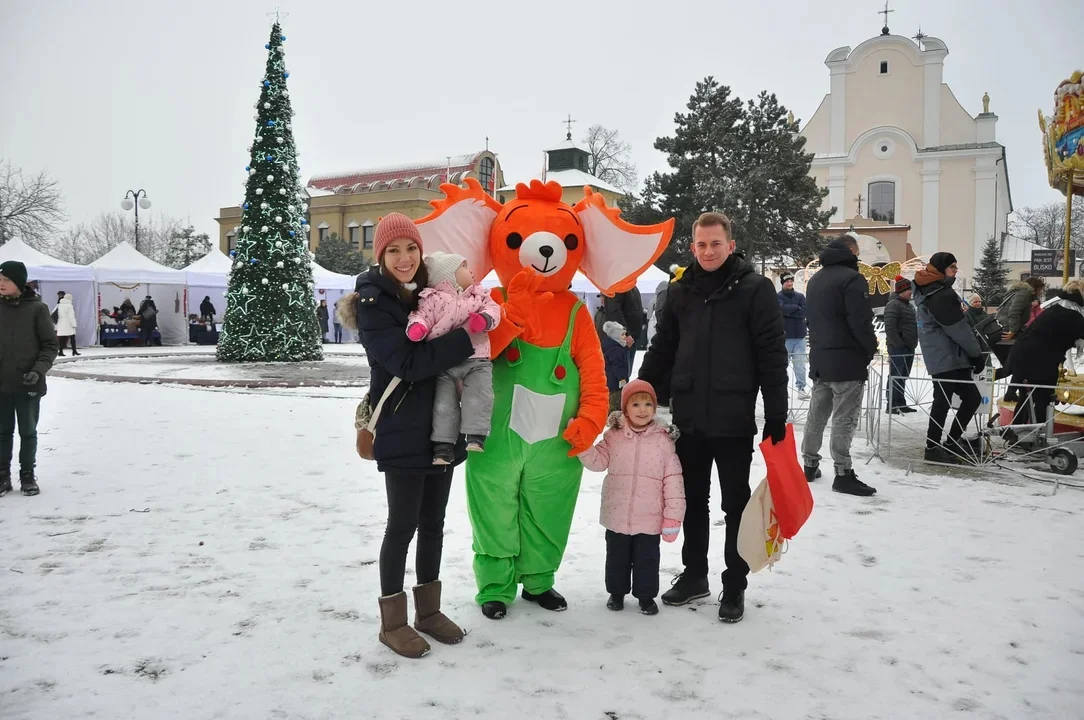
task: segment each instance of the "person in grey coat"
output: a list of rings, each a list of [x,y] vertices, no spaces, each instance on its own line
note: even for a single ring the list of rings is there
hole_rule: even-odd
[[[914,408],[907,406],[905,393],[906,379],[909,375],[913,366],[915,350],[918,345],[918,334],[916,314],[911,302],[913,290],[911,281],[898,275],[895,279],[894,293],[890,298],[885,308],[883,317],[885,326],[886,344],[890,358],[891,376],[887,392],[887,411],[893,414],[910,413],[917,412]]]
[[[981,403],[981,395],[972,378],[973,372],[981,372],[986,362],[979,339],[963,311],[958,297],[952,289],[958,270],[955,256],[945,251],[933,254],[926,268],[916,273],[914,284],[914,299],[917,309],[919,341],[927,369],[934,380],[934,395],[927,432],[925,459],[932,462],[957,463],[961,459],[974,457],[976,449],[961,439],[963,433]],[[953,395],[959,397],[960,404],[946,441],[942,442],[943,431]]]

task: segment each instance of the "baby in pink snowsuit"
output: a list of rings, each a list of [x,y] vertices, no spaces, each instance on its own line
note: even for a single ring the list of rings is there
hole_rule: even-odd
[[[659,612],[655,599],[659,590],[660,538],[671,543],[675,541],[685,514],[686,506],[682,470],[674,445],[678,432],[676,427],[665,427],[656,420],[657,397],[654,388],[645,381],[637,379],[626,384],[621,391],[621,410],[611,413],[601,442],[578,456],[584,466],[593,471],[609,470],[603,484],[600,522],[605,527],[607,548],[605,570],[606,589],[610,596],[606,607],[616,611],[624,609],[624,596],[630,592],[638,599],[641,613],[652,616]]]
[[[492,371],[488,333],[499,323],[500,308],[486,290],[476,283],[465,259],[459,255],[434,251],[424,259],[428,276],[427,286],[419,295],[419,308],[409,315],[406,332],[410,340],[419,342],[428,337],[438,337],[463,326],[472,333],[475,352],[467,361],[438,376],[435,395],[432,440],[435,444],[433,465],[448,465],[454,461],[454,447],[459,435],[466,435],[467,451],[482,451],[490,429],[493,400]]]

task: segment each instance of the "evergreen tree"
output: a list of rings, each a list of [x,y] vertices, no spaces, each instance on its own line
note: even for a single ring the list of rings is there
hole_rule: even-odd
[[[291,128],[292,111],[288,91],[281,28],[276,21],[271,30],[266,67],[257,108],[255,137],[252,144],[242,219],[228,289],[224,329],[216,352],[220,361],[307,361],[323,359],[319,328],[316,315],[308,237],[307,205],[299,184],[299,171]]]
[[[985,306],[999,306],[1004,297],[1009,275],[1009,271],[1002,262],[1000,242],[991,236],[984,245],[981,260],[975,271],[973,282],[973,289],[980,295]]]
[[[358,275],[369,266],[368,260],[363,254],[352,247],[349,242],[339,237],[337,233],[332,232],[325,240],[321,241],[315,252],[315,260],[317,264],[333,272],[350,275]]]
[[[178,269],[184,268],[203,257],[211,250],[211,245],[209,235],[205,233],[196,234],[194,226],[189,226],[168,239],[165,262],[167,266]]]
[[[655,173],[646,181],[642,199],[629,205],[630,215],[640,223],[652,217],[675,217],[677,221],[672,249],[662,261],[677,260],[687,252],[693,222],[704,211],[714,210],[726,213],[734,221],[734,240],[748,259],[789,257],[800,264],[813,257],[824,244],[818,231],[829,223],[832,211],[819,209],[828,190],[819,188],[809,174],[813,155],[804,151],[805,141],[774,94],[763,92],[755,99],[744,103],[710,76],[698,84],[687,105],[689,113],[675,115],[675,135],[656,139],[655,148],[667,154],[672,173]]]

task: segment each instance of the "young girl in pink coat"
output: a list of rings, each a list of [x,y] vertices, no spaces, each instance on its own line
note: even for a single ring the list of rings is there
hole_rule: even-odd
[[[467,361],[438,376],[433,413],[434,466],[454,463],[454,447],[460,435],[466,435],[467,451],[482,451],[490,429],[493,401],[492,368],[490,360],[490,344],[486,333],[496,327],[500,317],[499,307],[486,290],[476,283],[465,259],[459,255],[434,251],[424,259],[427,275],[426,287],[419,295],[419,308],[409,315],[406,332],[410,340],[419,342],[427,338],[436,338],[462,326],[472,333],[475,352]]]
[[[584,466],[593,471],[608,470],[603,486],[600,522],[606,529],[606,589],[610,596],[606,606],[615,612],[624,609],[624,596],[630,592],[638,599],[641,613],[652,616],[659,612],[655,599],[659,591],[660,537],[667,542],[675,542],[685,513],[686,505],[681,466],[674,445],[678,432],[676,427],[660,425],[656,418],[657,397],[653,386],[642,380],[635,380],[625,385],[621,393],[621,410],[611,413],[602,441],[579,456]]]

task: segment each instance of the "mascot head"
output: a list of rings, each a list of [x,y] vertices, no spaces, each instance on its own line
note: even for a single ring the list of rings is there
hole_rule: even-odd
[[[543,183],[537,180],[516,186],[516,197],[503,205],[485,193],[475,179],[468,177],[466,189],[449,183],[441,186],[445,199],[431,201],[434,211],[416,222],[427,250],[440,250],[464,256],[479,281],[495,268],[502,285],[507,286],[513,277],[524,268],[531,268],[544,277],[540,291],[556,292],[568,289],[577,270],[581,270],[604,294],[610,295],[630,289],[639,275],[660,256],[671,238],[674,220],[651,226],[633,226],[619,219],[619,209],[607,207],[602,196],[585,187],[585,198],[574,206],[562,202],[562,187],[556,182]]]

